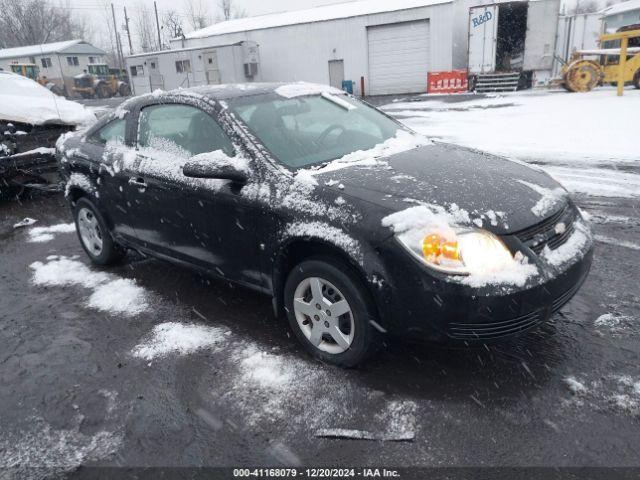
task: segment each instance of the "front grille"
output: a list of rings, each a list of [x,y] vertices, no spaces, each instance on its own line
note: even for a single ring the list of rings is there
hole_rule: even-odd
[[[568,204],[563,209],[541,222],[533,226],[516,233],[516,236],[529,248],[538,255],[546,246],[553,250],[564,244],[573,232],[576,215],[576,210],[572,205]],[[556,230],[556,226],[560,223],[564,223],[565,229],[560,234]]]
[[[515,318],[498,322],[478,323],[458,323],[452,322],[449,326],[449,335],[453,338],[464,340],[487,340],[511,335],[525,331],[535,326],[544,321],[545,317],[543,310],[539,310]]]

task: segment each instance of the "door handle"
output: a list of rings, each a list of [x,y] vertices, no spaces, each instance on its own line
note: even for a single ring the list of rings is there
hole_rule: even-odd
[[[147,185],[142,177],[131,177],[128,181],[129,184],[137,187],[144,188],[145,188],[149,185]]]

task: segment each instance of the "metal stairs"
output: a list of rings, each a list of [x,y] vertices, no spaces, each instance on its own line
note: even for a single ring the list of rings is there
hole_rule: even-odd
[[[520,78],[520,72],[508,72],[506,73],[498,73],[478,74],[475,86],[475,91],[479,93],[498,92],[513,92],[517,90]]]

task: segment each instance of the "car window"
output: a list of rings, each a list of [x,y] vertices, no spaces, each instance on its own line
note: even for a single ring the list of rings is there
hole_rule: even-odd
[[[138,136],[138,146],[142,148],[156,148],[181,153],[185,156],[192,156],[197,154],[219,150],[230,156],[234,156],[234,149],[232,143],[215,120],[211,116],[199,109],[188,105],[164,104],[144,108],[140,114]]]
[[[93,134],[90,138],[90,140],[101,144],[105,144],[112,141],[123,143],[124,142],[126,121],[123,119],[119,119],[110,122]]]
[[[329,161],[359,150],[367,150],[387,140],[395,135],[400,127],[397,123],[377,110],[347,96],[327,97],[318,95],[288,99],[271,96],[256,96],[237,100],[232,102],[231,108],[260,140],[276,159],[290,167],[300,167]]]

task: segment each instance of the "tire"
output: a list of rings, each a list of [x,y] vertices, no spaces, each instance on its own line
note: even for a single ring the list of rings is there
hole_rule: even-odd
[[[125,97],[127,97],[131,95],[131,91],[129,85],[125,83],[122,83],[119,87],[118,91],[119,91],[120,96]]]
[[[96,97],[100,99],[110,98],[109,97],[109,92],[110,94],[108,87],[104,84],[99,84],[96,88]]]
[[[284,302],[290,326],[298,339],[313,356],[325,362],[343,367],[354,367],[375,353],[379,343],[378,334],[369,322],[377,318],[375,306],[368,292],[352,268],[340,260],[330,257],[318,257],[304,261],[293,268],[286,281],[284,291]],[[345,304],[337,303],[343,299],[350,312],[331,316],[331,309],[335,304],[334,312],[344,308]],[[316,302],[318,297],[312,295],[312,290],[321,286],[323,291],[321,304]],[[342,333],[342,346],[334,339]],[[297,299],[298,308],[294,306],[294,299]],[[309,315],[302,312],[303,307]],[[336,327],[341,331],[336,333]]]
[[[102,215],[93,203],[85,197],[81,197],[76,203],[74,210],[74,219],[79,240],[82,247],[92,263],[101,266],[111,265],[121,260],[124,255],[124,250],[113,241],[110,231]]]
[[[640,69],[638,69],[635,73],[633,79],[633,84],[636,89],[640,89]]]

